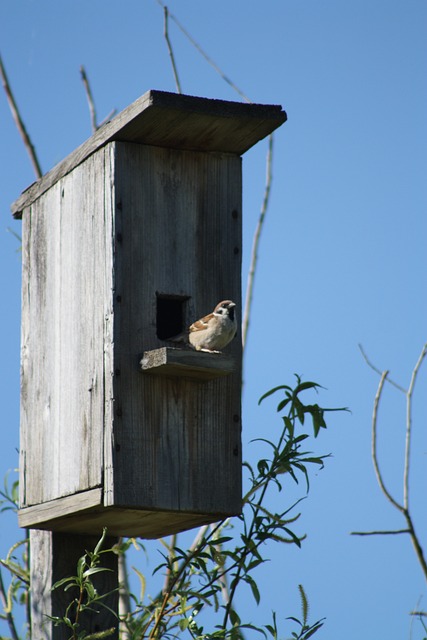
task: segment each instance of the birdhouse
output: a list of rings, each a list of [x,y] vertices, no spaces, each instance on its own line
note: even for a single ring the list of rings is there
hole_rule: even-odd
[[[154,538],[240,513],[241,507],[241,329],[221,353],[200,352],[173,340],[194,321],[210,312],[220,300],[231,299],[241,319],[242,192],[241,155],[285,121],[286,113],[278,106],[235,103],[150,91],[97,131],[92,137],[20,196],[11,209],[23,221],[22,354],[19,524],[23,527],[81,534],[98,534],[107,526],[109,534]]]

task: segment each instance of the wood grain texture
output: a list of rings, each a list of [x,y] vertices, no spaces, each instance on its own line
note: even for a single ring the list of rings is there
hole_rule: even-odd
[[[273,131],[285,121],[287,116],[280,106],[251,104],[209,99],[152,90],[146,93],[119,114],[111,121],[103,125],[96,133],[38,181],[29,186],[11,207],[13,215],[19,219],[23,210],[88,157],[107,143],[114,140],[127,141],[156,146],[195,150],[228,152],[240,155]]]
[[[81,514],[86,511],[98,508],[102,505],[102,489],[98,488],[87,491],[48,501],[32,506],[20,509],[18,513],[18,518],[19,526],[25,528],[32,526],[49,522],[54,514],[55,518],[62,518],[70,516],[70,514]],[[102,534],[102,526],[98,532]]]
[[[23,223],[23,267],[21,409],[21,507],[37,504],[99,486],[103,478],[104,368],[104,331],[109,297],[105,273],[106,249],[104,219],[104,151],[100,151],[55,185],[25,212]]]
[[[212,310],[220,299],[233,299],[241,310],[241,160],[237,156],[166,149],[123,143],[114,143],[116,155],[115,184],[117,204],[115,224],[121,239],[116,248],[115,267],[115,396],[113,484],[106,496],[108,505],[135,507],[143,505],[148,509],[231,514],[241,512],[241,413],[240,396],[241,374],[241,334],[226,348],[237,364],[235,373],[217,380],[200,383],[184,378],[167,378],[140,375],[137,354],[166,345],[156,336],[156,297],[158,293],[188,298],[184,312],[184,326]]]
[[[80,499],[73,504],[72,497],[49,502],[45,505],[39,505],[20,510],[18,518],[20,527],[29,525],[34,529],[77,534],[101,536],[105,526],[110,536],[118,536],[141,537],[145,539],[155,539],[221,520],[229,515],[220,512],[207,514],[176,511],[158,511],[145,508],[138,509],[134,508],[110,507],[99,506],[95,507],[82,507]],[[63,503],[67,499],[67,508]]]
[[[67,606],[76,593],[71,590],[65,592],[61,587],[51,592],[51,587],[62,578],[76,575],[77,560],[88,551],[93,551],[98,541],[98,536],[78,536],[65,533],[55,533],[48,531],[32,531],[30,533],[31,607],[31,637],[40,640],[69,640],[71,631],[63,625],[55,626],[46,616],[63,616]],[[89,633],[93,633],[115,627],[116,631],[110,637],[114,640],[118,640],[118,619],[107,609],[99,607],[98,611],[86,612],[79,619],[82,629]],[[118,556],[113,553],[107,553],[102,556],[102,566],[110,570],[93,576],[93,582],[99,593],[108,593],[118,588]],[[105,600],[105,604],[118,613],[118,592],[112,592]],[[103,549],[108,549],[117,543],[117,538],[105,538]]]
[[[153,375],[159,375],[173,377],[184,377],[202,381],[206,381],[229,374],[236,370],[236,364],[232,358],[223,354],[213,354],[197,352],[190,349],[183,349],[163,347],[162,348],[144,352],[143,357],[140,362],[141,370],[145,373]]]

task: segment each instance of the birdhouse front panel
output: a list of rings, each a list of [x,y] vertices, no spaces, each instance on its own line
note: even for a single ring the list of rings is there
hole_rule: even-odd
[[[111,467],[106,486],[106,505],[144,506],[151,509],[222,514],[239,513],[241,505],[241,456],[240,433],[241,340],[240,329],[241,296],[241,159],[237,155],[186,151],[115,142],[111,149],[114,159],[115,226],[114,285],[114,378]],[[143,354],[159,348],[188,349],[185,345],[173,340],[194,321],[209,312],[224,298],[236,302],[239,318],[237,336],[224,351],[234,362],[234,371],[211,380],[201,379],[193,370],[187,375],[156,375],[149,371],[142,373],[138,365]],[[223,358],[221,353],[206,358]],[[201,353],[198,358],[202,363],[206,354]]]

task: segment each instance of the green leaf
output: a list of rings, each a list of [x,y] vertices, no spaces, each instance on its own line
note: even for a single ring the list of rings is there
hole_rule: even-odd
[[[302,382],[298,384],[294,391],[295,395],[300,393],[302,391],[313,388],[315,389],[320,388],[325,388],[323,387],[317,383],[309,381],[305,381],[307,382]]]
[[[311,637],[323,626],[323,622],[319,621],[312,626],[303,637],[302,640],[307,640]]]
[[[287,390],[291,392],[292,392],[292,388],[286,385],[280,385],[271,389],[261,396],[261,397],[258,402],[259,406],[263,400],[280,390]]]
[[[284,531],[288,534],[294,543],[300,548],[301,548],[301,539],[288,528],[286,527],[284,527]]]
[[[291,398],[287,397],[289,398],[286,398],[279,403],[277,407],[277,412],[283,411],[282,410],[291,402]]]
[[[91,567],[89,568],[83,572],[83,577],[86,578],[94,574],[104,572],[112,572],[113,570],[109,568],[103,567]]]
[[[273,610],[272,615],[273,621],[273,625],[265,625],[265,627],[269,632],[272,636],[274,640],[277,640],[277,627],[276,614]]]
[[[189,627],[190,621],[188,618],[181,618],[178,623],[180,630],[183,631]]]
[[[107,528],[105,527],[104,526],[102,535],[95,548],[93,553],[95,554],[93,555],[98,555],[101,548],[104,542],[107,532]]]
[[[251,589],[254,598],[257,604],[258,606],[260,602],[260,595],[258,587],[255,581],[251,576],[247,574],[244,578],[245,580],[249,585]]]
[[[83,570],[87,563],[86,561],[87,557],[87,555],[86,554],[79,558],[79,559],[77,563],[77,575],[78,579],[82,580],[83,578]]]
[[[236,611],[232,608],[231,608],[229,612],[229,616],[232,624],[235,625],[239,626],[241,623],[240,617],[238,615]]]
[[[68,578],[64,578],[58,581],[51,587],[51,591],[52,591],[67,583],[73,582],[73,585],[70,586],[77,586],[75,582],[75,577],[66,577]]]

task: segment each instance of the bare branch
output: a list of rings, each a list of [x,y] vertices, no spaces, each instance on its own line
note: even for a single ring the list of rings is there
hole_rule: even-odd
[[[363,357],[370,368],[374,370],[377,374],[381,376],[382,374],[381,370],[378,369],[369,359],[361,344],[359,344],[359,350],[360,350]],[[387,378],[387,382],[389,383],[402,392],[406,394],[407,392],[408,391],[388,377]]]
[[[404,507],[397,502],[391,495],[386,488],[379,467],[377,452],[377,416],[378,408],[384,384],[388,374],[388,371],[384,371],[382,374],[374,402],[374,406],[372,418],[372,455],[374,467],[378,483],[383,493],[395,508],[404,513]]]
[[[410,461],[411,438],[412,426],[412,395],[419,370],[424,359],[427,353],[427,342],[423,347],[422,351],[413,370],[409,387],[407,393],[406,428],[405,451],[404,476],[404,500],[403,502],[405,510],[409,510],[409,483]]]
[[[251,101],[224,73],[212,59],[208,55],[189,33],[178,20],[173,14],[168,11],[168,15],[175,23],[181,31],[207,62],[210,64],[226,83],[230,85],[244,100],[250,103]],[[167,9],[166,5],[161,0],[157,0],[158,3],[164,10]]]
[[[228,604],[230,596],[229,591],[228,582],[226,573],[223,573],[218,576],[218,583],[220,587],[223,600],[223,602],[226,606]],[[222,552],[221,546],[216,544],[215,549],[220,556]],[[212,523],[211,530],[215,527]]]
[[[253,295],[253,289],[258,257],[258,251],[261,234],[268,206],[271,188],[272,178],[273,141],[273,134],[270,134],[269,141],[266,164],[266,180],[264,196],[256,230],[254,235],[252,249],[249,272],[248,273],[245,306],[242,322],[242,337],[243,347],[245,347],[246,342]]]
[[[97,121],[96,110],[88,78],[85,69],[81,64],[80,69],[81,78],[84,86],[89,107],[91,122],[92,132],[95,133],[98,128]]]
[[[110,112],[102,121],[100,124],[99,122],[98,129],[106,123],[110,121],[113,116],[117,113],[117,109],[113,108]]]
[[[2,82],[13,118],[29,155],[35,173],[37,178],[41,177],[43,172],[39,163],[35,149],[27,132],[11,89],[3,63],[2,59],[0,54],[0,74]]]
[[[389,502],[398,510],[403,514],[407,524],[407,529],[389,531],[353,532],[353,535],[384,535],[405,533],[409,534],[418,560],[426,580],[427,580],[427,564],[424,553],[414,527],[409,509],[409,486],[410,458],[412,427],[412,397],[417,377],[422,363],[427,354],[427,342],[423,348],[416,364],[413,370],[409,387],[405,392],[407,404],[406,421],[406,431],[405,454],[403,488],[403,505],[399,504],[391,495],[385,486],[381,472],[379,468],[377,452],[377,420],[378,408],[383,388],[388,375],[388,371],[382,372],[380,381],[375,398],[372,419],[372,455],[374,467],[378,483],[383,493]],[[379,372],[368,360],[361,347],[362,354],[368,363],[375,371]],[[400,390],[404,390],[401,387],[395,384]]]
[[[167,546],[168,550],[168,556],[169,562],[167,565],[165,573],[165,578],[164,585],[162,591],[163,595],[168,592],[171,579],[172,575],[171,568],[172,564],[175,559],[175,551],[174,549],[176,545],[177,541],[177,534],[172,534],[170,538],[170,542]]]
[[[174,55],[171,43],[168,32],[168,20],[169,12],[167,6],[162,5],[164,10],[164,37],[167,44],[169,54],[172,66],[176,87],[178,93],[182,93],[177,69]]]
[[[398,530],[377,530],[365,532],[357,531],[351,532],[350,535],[364,536],[379,535],[389,535],[406,534],[411,533],[410,529],[402,529]]]
[[[404,514],[408,526],[411,539],[416,555],[422,569],[425,578],[427,581],[427,563],[425,558],[424,553],[415,530],[409,511],[405,509]]]

